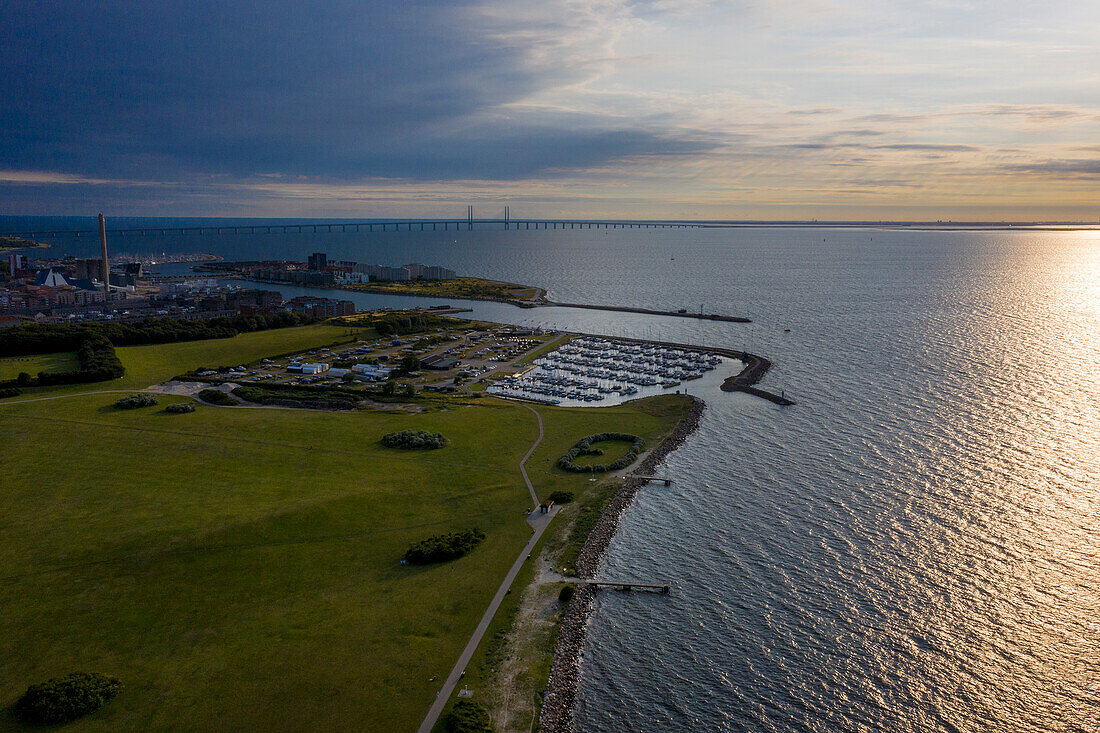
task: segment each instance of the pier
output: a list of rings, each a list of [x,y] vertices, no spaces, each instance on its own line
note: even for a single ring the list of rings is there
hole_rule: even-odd
[[[659,310],[634,307],[587,304],[566,303],[550,301],[544,301],[534,305],[549,306],[632,313],[678,317],[717,321],[743,323],[752,323],[751,319],[744,317],[715,314],[709,314],[690,312],[686,310]]]
[[[646,482],[652,482],[663,483],[664,486],[671,486],[672,480],[671,478],[652,476],[645,476],[635,475],[630,477],[642,480]]]
[[[669,594],[671,590],[670,584],[664,583],[645,583],[629,581],[589,580],[582,580],[577,582],[579,582],[597,589],[602,588],[612,588],[624,591],[629,591],[636,590],[654,592],[665,594]]]

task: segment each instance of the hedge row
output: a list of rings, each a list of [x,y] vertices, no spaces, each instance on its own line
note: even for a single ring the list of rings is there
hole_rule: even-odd
[[[432,433],[422,430],[406,430],[385,434],[380,441],[387,447],[410,449],[431,449],[442,448],[448,444],[447,438],[439,433]]]
[[[18,396],[22,394],[22,390],[18,388],[14,387],[5,387],[0,389],[0,399],[4,398],[8,398]]]
[[[307,385],[279,385],[265,386],[243,385],[233,390],[233,394],[249,402],[260,404],[286,404],[302,407],[321,406],[327,409],[354,409],[365,396],[361,393],[353,390],[330,387]]]
[[[165,413],[180,414],[191,413],[195,411],[194,405],[190,403],[173,403],[165,406]]]
[[[466,555],[485,539],[485,534],[478,528],[446,534],[432,536],[409,547],[404,557],[407,563],[421,565],[435,563],[455,559]]]
[[[90,383],[115,379],[124,375],[125,369],[115,353],[113,346],[103,335],[92,333],[85,333],[82,340],[76,348],[76,354],[80,369],[61,372],[40,371],[35,379],[26,373],[21,373],[16,379],[0,382],[0,388]]]
[[[195,321],[171,318],[151,318],[132,323],[109,323],[95,322],[76,324],[27,324],[6,330],[0,344],[0,356],[18,356],[77,350],[89,335],[100,335],[116,346],[153,344],[236,336],[238,333],[303,325],[320,320],[302,313],[281,311],[271,314],[229,316]]]
[[[383,336],[398,335],[421,332],[452,325],[454,321],[428,313],[413,313],[389,312],[373,320],[371,324],[376,330],[378,334]]]
[[[618,433],[602,433],[584,437],[579,441],[565,454],[558,460],[558,466],[564,470],[574,472],[603,472],[620,470],[629,466],[635,461],[645,445],[645,441],[640,437],[632,434]],[[592,444],[606,441],[632,441],[632,446],[626,454],[610,464],[602,464],[582,465],[574,462],[577,457],[585,455],[602,455],[602,451],[591,448]]]
[[[196,396],[203,401],[211,404],[223,406],[235,406],[239,403],[223,391],[211,388],[199,391]]]

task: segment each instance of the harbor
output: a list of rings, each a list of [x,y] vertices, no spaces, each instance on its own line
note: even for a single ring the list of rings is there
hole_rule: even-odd
[[[729,359],[703,350],[652,343],[590,336],[583,336],[572,340],[550,353],[535,359],[533,368],[500,380],[488,388],[487,392],[496,396],[530,400],[565,406],[577,406],[597,403],[616,404],[626,399],[648,396],[681,387],[684,383],[699,379]]]

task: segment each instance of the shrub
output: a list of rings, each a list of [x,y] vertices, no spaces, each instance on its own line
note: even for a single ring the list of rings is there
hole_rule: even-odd
[[[55,725],[70,722],[96,710],[116,696],[121,689],[121,682],[117,679],[96,673],[82,673],[78,672],[29,687],[22,697],[15,704],[13,711],[18,718],[27,723],[39,725]]]
[[[222,406],[234,406],[238,404],[232,397],[223,391],[211,388],[207,388],[200,391],[196,396],[201,400],[210,404]]]
[[[0,398],[6,398],[18,396],[22,394],[22,390],[16,387],[7,387],[3,388],[0,388]]]
[[[485,539],[484,533],[480,529],[474,528],[469,530],[439,535],[434,535],[409,547],[404,557],[407,563],[420,565],[441,562],[456,559],[467,554]]]
[[[166,406],[165,412],[173,414],[180,414],[191,413],[195,411],[194,405],[189,403],[174,403]]]
[[[448,440],[441,433],[432,433],[421,430],[404,430],[399,432],[389,433],[382,437],[381,442],[388,447],[408,449],[431,449],[442,448],[448,444]]]
[[[558,460],[558,466],[564,470],[574,472],[598,472],[615,471],[625,468],[634,462],[644,447],[645,441],[641,437],[630,434],[620,433],[602,433],[584,437],[579,442]],[[591,446],[595,443],[614,440],[631,441],[632,445],[626,454],[610,464],[598,464],[582,465],[574,462],[577,457],[585,455],[602,455],[602,451],[597,452]]]
[[[119,399],[114,403],[114,407],[118,409],[133,409],[157,405],[158,401],[155,396],[147,394],[135,394]]]
[[[575,593],[575,587],[571,584],[567,584],[560,589],[558,599],[561,604],[566,604],[571,600]]]
[[[479,703],[468,700],[458,700],[452,709],[443,719],[444,730],[448,733],[491,733],[492,729],[488,713],[484,706]]]
[[[574,500],[574,496],[573,492],[559,490],[551,493],[548,498],[556,504],[566,504],[571,502]]]

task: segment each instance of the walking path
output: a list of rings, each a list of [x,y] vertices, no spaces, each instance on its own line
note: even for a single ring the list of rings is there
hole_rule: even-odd
[[[534,413],[538,421],[539,435],[537,439],[520,462],[519,467],[533,501],[535,509],[528,517],[528,523],[532,526],[534,533],[511,567],[474,632],[439,692],[426,717],[418,729],[418,733],[429,733],[435,725],[477,648],[500,605],[523,565],[560,507],[554,506],[545,514],[538,511],[539,501],[525,469],[524,464],[542,441],[544,432],[541,416],[536,410],[525,405]]]
[[[539,433],[538,438],[528,451],[520,462],[519,467],[524,480],[529,491],[536,511],[540,505],[540,503],[525,468],[525,463],[533,453],[541,442],[544,436],[544,431],[542,419],[540,413],[528,405],[521,405],[532,412],[536,417],[538,424]]]

